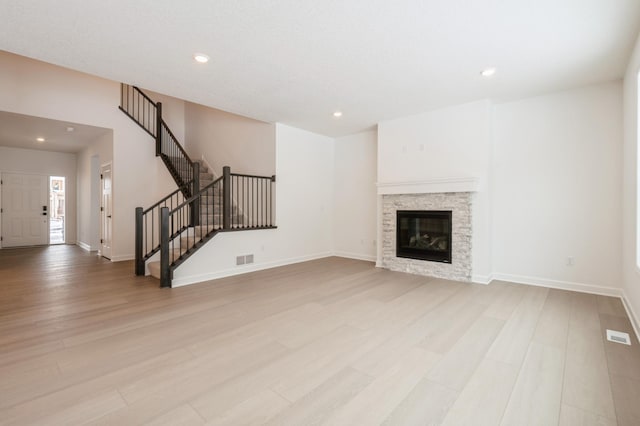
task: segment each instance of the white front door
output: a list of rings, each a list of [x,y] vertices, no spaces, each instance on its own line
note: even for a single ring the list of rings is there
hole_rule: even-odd
[[[48,203],[48,176],[11,173],[2,173],[2,248],[11,247],[42,245],[48,244]]]
[[[111,259],[112,229],[112,172],[111,163],[101,166],[101,193],[102,191],[101,201],[101,255],[106,258]]]

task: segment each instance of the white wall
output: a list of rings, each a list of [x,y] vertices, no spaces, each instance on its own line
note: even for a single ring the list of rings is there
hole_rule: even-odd
[[[634,312],[637,333],[640,331],[640,271],[637,265],[639,255],[638,250],[638,240],[640,229],[638,218],[639,213],[638,206],[638,136],[639,116],[638,101],[638,74],[640,70],[640,37],[637,42],[629,63],[624,80],[624,138],[623,161],[623,212],[622,216],[623,226],[622,256],[623,268],[623,286],[628,307]]]
[[[492,150],[491,145],[491,103],[487,101],[479,101],[383,122],[378,125],[378,182],[383,183],[426,181],[434,179],[466,177],[477,178],[479,183],[478,191],[473,196],[473,237],[472,246],[473,280],[479,282],[488,282],[492,271],[491,252],[491,241],[490,170]]]
[[[349,136],[342,137],[335,139],[334,204],[333,220],[334,226],[334,253],[340,256],[375,261],[376,257],[377,221],[376,222],[377,206],[376,179],[377,171],[377,131],[369,131]]]
[[[301,261],[331,255],[333,248],[333,209],[334,143],[333,139],[277,123],[276,128],[276,218],[278,229],[270,230],[220,233],[174,272],[174,286]],[[255,261],[253,265],[235,266],[236,255],[254,254]]]
[[[81,151],[77,155],[77,227],[78,243],[81,247],[93,251],[100,249],[100,215],[99,211],[101,194],[100,179],[100,166],[113,160],[113,131],[108,133],[91,142],[89,146]]]
[[[272,176],[275,172],[275,125],[259,121],[222,111],[187,102],[185,107],[186,127],[186,148],[190,156],[194,159],[200,159],[203,155],[218,177],[222,174],[222,166],[230,166],[233,172],[264,176]]]
[[[496,105],[494,119],[495,140],[493,170],[493,246],[494,272],[498,278],[618,295],[621,284],[621,267],[620,252],[622,232],[620,222],[621,191],[622,107],[621,84],[616,82]],[[567,265],[568,257],[572,257],[574,265]]]
[[[113,129],[113,261],[134,258],[134,211],[136,206],[148,206],[176,188],[160,159],[155,157],[155,147],[152,138],[118,109],[120,94],[119,83],[106,80],[5,52],[0,53],[0,110],[5,111]],[[180,118],[170,117],[167,112],[167,122],[178,129],[185,126],[179,124]],[[173,107],[169,98],[165,100],[165,111],[180,110],[180,105]]]
[[[0,146],[0,172],[4,173],[8,172],[52,176],[64,176],[66,185],[65,192],[65,239],[67,244],[76,244],[76,155],[69,153],[61,153],[36,150],[22,149]]]

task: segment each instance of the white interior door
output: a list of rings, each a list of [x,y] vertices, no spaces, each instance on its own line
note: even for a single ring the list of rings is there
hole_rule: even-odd
[[[101,167],[101,248],[101,255],[106,258],[111,259],[112,231],[112,168],[110,163]]]
[[[48,244],[49,229],[48,218],[48,176],[11,173],[2,173],[2,248],[11,247],[42,245]]]

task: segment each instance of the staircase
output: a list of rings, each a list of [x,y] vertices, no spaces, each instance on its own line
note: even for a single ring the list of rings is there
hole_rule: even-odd
[[[156,140],[156,156],[160,157],[176,183],[177,189],[146,209],[138,207],[135,212],[136,231],[135,236],[135,271],[137,275],[144,275],[147,266],[151,275],[160,279],[160,287],[171,287],[173,271],[220,232],[266,229],[274,229],[273,204],[275,176],[271,177],[232,173],[229,167],[223,167],[222,175],[216,178],[201,162],[191,160],[162,118],[162,104],[154,102],[137,87],[121,84],[121,97],[119,109]],[[160,261],[150,259],[160,252]]]

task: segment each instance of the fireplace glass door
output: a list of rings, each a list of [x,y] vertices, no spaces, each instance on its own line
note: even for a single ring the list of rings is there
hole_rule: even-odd
[[[397,211],[396,244],[396,256],[399,257],[447,263],[451,263],[452,243],[452,211]]]

